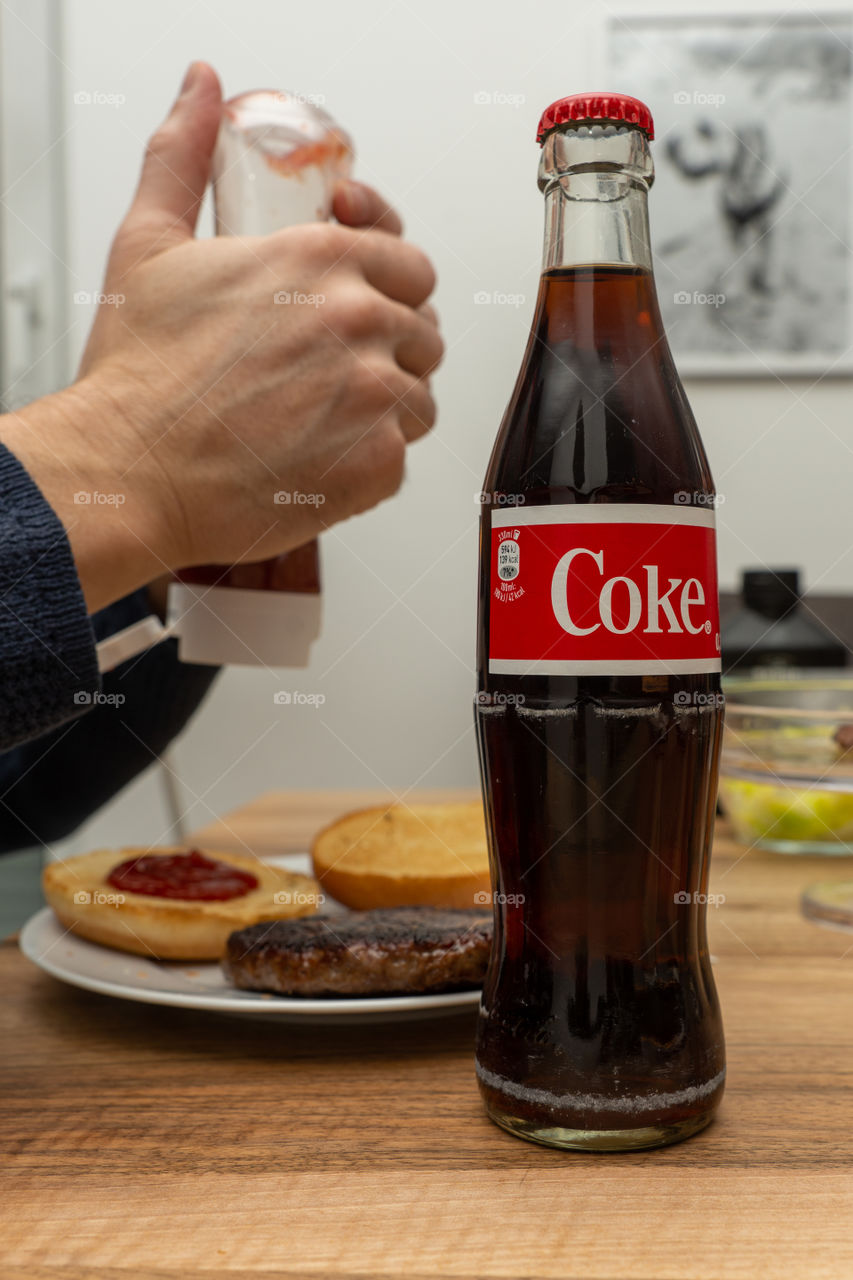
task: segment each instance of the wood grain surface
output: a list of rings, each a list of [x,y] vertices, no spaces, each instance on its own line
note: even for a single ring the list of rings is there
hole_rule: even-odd
[[[719,1118],[707,1131],[676,1147],[627,1155],[569,1154],[525,1144],[494,1127],[482,1113],[472,1070],[473,1015],[363,1027],[293,1027],[129,1003],[66,987],[28,964],[11,941],[0,947],[0,1041],[2,1045],[0,1247],[1,1280],[198,1280],[209,1276],[362,1280],[366,1277],[559,1277],[563,1280],[824,1280],[853,1276],[853,935],[821,929],[798,917],[798,895],[813,879],[853,878],[851,859],[792,859],[740,849],[721,833],[715,851],[711,889],[726,901],[710,911],[711,937],[728,1041],[729,1083]],[[268,795],[198,836],[207,848],[252,848],[261,853],[304,847],[316,828],[342,810],[378,800],[369,793]]]

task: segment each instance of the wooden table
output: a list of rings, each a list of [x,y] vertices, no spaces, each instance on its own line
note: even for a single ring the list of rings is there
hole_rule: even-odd
[[[65,987],[24,961],[11,941],[1,948],[3,1190],[0,1199],[1,1280],[164,1280],[168,1277],[336,1277],[559,1277],[563,1280],[845,1278],[853,1276],[853,937],[801,921],[796,906],[801,888],[814,879],[853,876],[850,860],[794,859],[743,851],[721,836],[715,851],[712,889],[727,900],[711,912],[711,934],[728,1040],[729,1082],[720,1117],[710,1129],[680,1146],[634,1155],[568,1154],[525,1144],[491,1125],[481,1110],[472,1069],[473,1016],[363,1028],[295,1028],[128,1003]],[[203,833],[207,845],[267,852],[303,846],[317,825],[343,808],[372,801],[365,792],[266,796]]]

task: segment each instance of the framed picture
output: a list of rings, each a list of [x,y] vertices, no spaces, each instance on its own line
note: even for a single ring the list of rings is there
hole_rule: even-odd
[[[660,306],[681,372],[687,375],[850,375],[853,371],[853,295],[851,265],[851,49],[853,14],[804,15],[615,16],[608,21],[605,44],[609,86],[648,101],[655,121],[655,182],[650,210]]]

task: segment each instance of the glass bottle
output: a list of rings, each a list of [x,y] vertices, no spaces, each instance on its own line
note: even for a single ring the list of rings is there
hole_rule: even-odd
[[[686,1137],[707,1125],[721,1100],[725,1075],[723,1030],[706,941],[708,870],[723,711],[714,530],[714,489],[708,463],[664,334],[652,270],[647,211],[653,129],[648,108],[623,95],[578,95],[553,104],[541,119],[539,185],[545,196],[544,266],[530,339],[486,474],[481,532],[477,728],[494,889],[495,941],[480,1008],[476,1054],[478,1082],[491,1119],[518,1136],[556,1147],[615,1151],[662,1145]]]

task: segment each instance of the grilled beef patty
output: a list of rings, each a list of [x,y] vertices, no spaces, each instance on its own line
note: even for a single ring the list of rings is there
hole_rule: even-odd
[[[437,992],[477,987],[483,982],[492,938],[492,913],[480,910],[413,907],[354,912],[338,917],[314,917],[257,924],[231,933],[222,965],[227,976],[238,988],[269,991],[291,996],[365,996]]]

